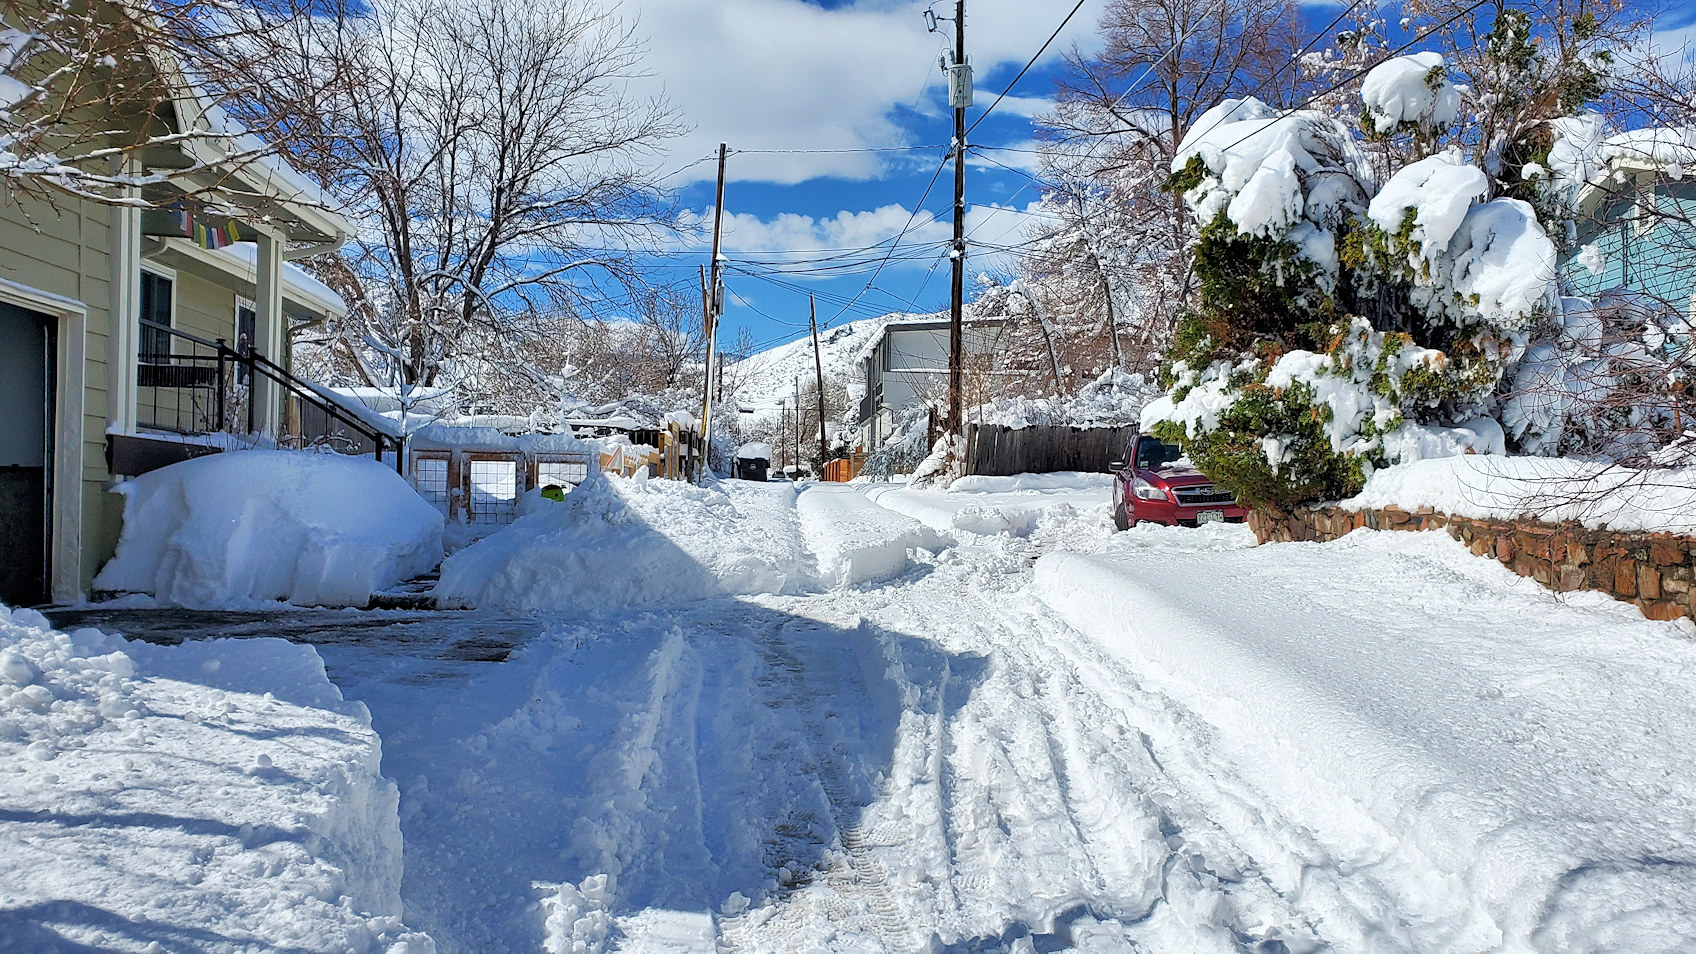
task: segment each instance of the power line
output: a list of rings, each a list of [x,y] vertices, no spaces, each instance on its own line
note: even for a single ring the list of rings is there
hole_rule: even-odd
[[[966,131],[967,135],[977,128],[1011,91],[1054,41],[1078,12],[1087,0],[1079,0],[1051,35],[1002,92]]]
[[[947,148],[945,144],[931,145],[887,146],[871,147],[796,149],[731,149],[732,155],[749,154],[753,155],[774,154],[847,154],[920,151]]]

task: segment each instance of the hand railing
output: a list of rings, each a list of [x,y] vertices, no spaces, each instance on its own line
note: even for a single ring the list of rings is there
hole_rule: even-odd
[[[305,382],[250,347],[232,348],[223,338],[211,340],[142,319],[137,381],[137,415],[140,426],[185,435],[202,435],[211,433],[250,434],[257,433],[257,402],[253,398],[253,382],[263,377],[283,396],[293,396],[307,412],[294,415],[305,426],[307,417],[316,418],[316,434],[295,437],[302,445],[328,445],[338,449],[358,446],[360,437],[379,461],[385,449],[394,447],[398,466],[400,456],[397,442],[318,393]]]

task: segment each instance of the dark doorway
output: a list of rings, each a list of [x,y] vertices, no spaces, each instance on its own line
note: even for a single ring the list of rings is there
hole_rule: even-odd
[[[0,602],[15,606],[29,606],[47,602],[49,573],[48,555],[49,469],[51,454],[53,320],[48,316],[0,302]]]

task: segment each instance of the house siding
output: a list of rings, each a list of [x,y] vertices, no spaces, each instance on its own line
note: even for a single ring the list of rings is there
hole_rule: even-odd
[[[179,330],[209,340],[223,339],[227,342],[235,341],[235,291],[232,287],[221,286],[201,276],[185,271],[177,271],[175,327]]]
[[[1640,230],[1632,214],[1633,202],[1625,197],[1607,199],[1587,220],[1579,223],[1571,249],[1562,256],[1562,271],[1574,294],[1589,297],[1610,289],[1623,288],[1646,293],[1690,316],[1696,280],[1696,228],[1676,220],[1678,216],[1696,217],[1696,184],[1662,182],[1655,187],[1655,205],[1664,212],[1647,232]],[[1595,245],[1605,258],[1602,273],[1593,274],[1577,260],[1584,245]]]
[[[104,205],[65,196],[51,204],[26,197],[16,201],[0,199],[0,277],[47,293],[80,301],[86,308],[84,415],[82,425],[83,461],[81,503],[83,521],[79,588],[87,592],[101,561],[112,552],[121,524],[121,502],[106,490],[105,435],[107,404],[107,341],[110,300],[109,234],[111,213]]]

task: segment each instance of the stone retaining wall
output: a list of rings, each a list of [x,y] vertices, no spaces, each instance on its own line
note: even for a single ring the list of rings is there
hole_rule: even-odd
[[[1600,591],[1637,606],[1652,620],[1696,619],[1696,539],[1671,535],[1590,530],[1573,523],[1549,524],[1527,519],[1504,520],[1457,517],[1422,509],[1414,513],[1394,508],[1354,511],[1333,507],[1252,510],[1247,521],[1260,542],[1330,541],[1360,527],[1388,530],[1446,529],[1451,536],[1467,545],[1474,555],[1491,556],[1521,576],[1529,577],[1558,592],[1586,589]]]

